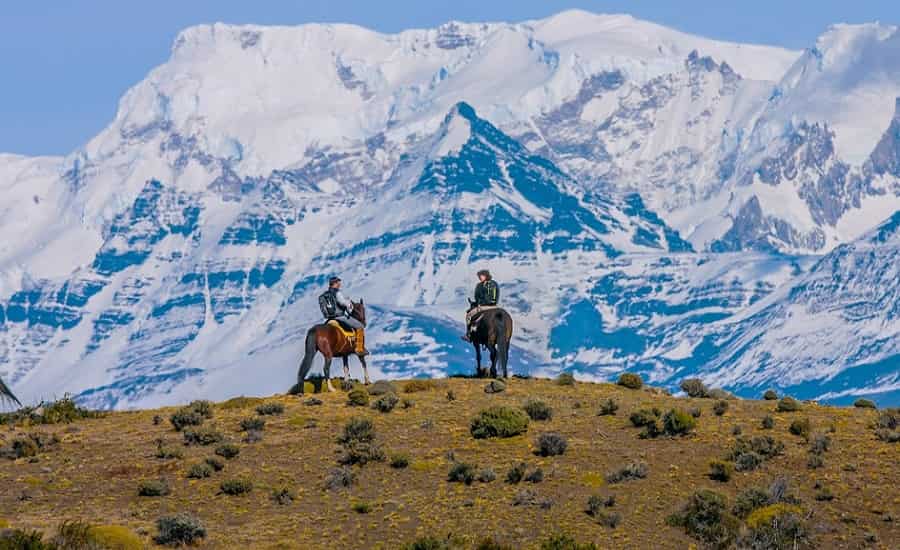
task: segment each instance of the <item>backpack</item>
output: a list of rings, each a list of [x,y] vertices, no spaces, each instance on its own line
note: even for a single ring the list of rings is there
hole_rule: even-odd
[[[320,309],[323,315],[327,319],[332,319],[338,317],[338,306],[334,295],[331,291],[327,291],[319,296],[318,300]]]

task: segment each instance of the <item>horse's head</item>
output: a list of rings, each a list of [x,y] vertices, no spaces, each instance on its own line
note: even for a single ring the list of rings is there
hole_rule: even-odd
[[[358,320],[365,325],[366,323],[366,318],[364,302],[361,298],[360,301],[353,304],[352,316]]]

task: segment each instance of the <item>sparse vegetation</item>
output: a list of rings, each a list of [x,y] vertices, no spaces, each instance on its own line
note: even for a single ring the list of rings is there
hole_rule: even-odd
[[[240,449],[236,444],[227,443],[217,447],[215,450],[215,454],[222,457],[230,460],[238,456],[240,452]]]
[[[710,462],[710,470],[709,477],[715,481],[726,482],[730,481],[734,470],[734,466],[728,462],[720,460],[714,460]]]
[[[880,413],[875,424],[875,431],[876,437],[885,442],[894,443],[900,441],[900,408],[892,408],[884,410]]]
[[[529,418],[524,411],[504,406],[494,406],[483,410],[470,422],[470,432],[474,438],[485,438],[498,437],[503,438],[516,436],[526,432],[528,427]]]
[[[143,480],[138,486],[138,495],[141,496],[148,497],[167,496],[171,491],[168,482],[164,479],[160,479],[156,480]]]
[[[157,520],[157,527],[158,533],[154,540],[158,544],[172,546],[193,545],[201,539],[205,538],[207,533],[200,521],[194,517],[186,514],[180,514],[172,516],[166,516],[162,517]]]
[[[811,428],[811,424],[808,418],[801,418],[799,419],[794,419],[791,423],[789,427],[789,432],[794,435],[806,438],[809,436]]]
[[[362,387],[355,387],[349,391],[347,397],[348,397],[347,406],[355,406],[364,407],[369,405],[369,393]]]
[[[451,467],[447,478],[449,482],[461,482],[469,486],[476,478],[476,467],[471,464],[463,462],[456,462]]]
[[[761,427],[764,429],[773,429],[774,425],[774,419],[771,415],[767,414],[768,415],[764,416],[761,422]]]
[[[604,402],[601,403],[598,414],[600,416],[610,416],[615,415],[619,408],[618,402],[611,398],[607,398]]]
[[[395,407],[399,401],[399,398],[394,393],[384,393],[374,401],[372,407],[377,410],[383,413],[391,412]]]
[[[563,386],[574,386],[576,381],[574,375],[568,372],[561,372],[556,379],[556,384]]]
[[[370,462],[377,462],[385,460],[385,454],[381,446],[377,441],[373,423],[368,419],[360,417],[351,419],[344,427],[342,434],[338,439],[343,448],[343,454],[340,459],[341,463],[347,465],[358,465],[362,466]]]
[[[606,475],[606,479],[609,484],[632,480],[646,478],[649,472],[649,468],[647,464],[643,462],[632,462]]]
[[[527,468],[527,464],[523,462],[513,465],[508,471],[505,479],[507,483],[514,484],[521,482],[524,478],[526,474]]]
[[[680,387],[689,397],[696,398],[705,398],[709,396],[709,391],[705,384],[698,378],[688,378],[681,382]]]
[[[683,528],[687,534],[697,539],[712,548],[725,549],[731,546],[737,535],[740,523],[727,509],[725,497],[715,492],[707,490],[701,490],[694,493],[680,510],[668,517],[667,522],[671,525]]]
[[[221,492],[227,495],[234,496],[243,495],[251,492],[253,488],[253,483],[248,479],[238,478],[221,481],[220,488]]]
[[[679,409],[672,409],[665,414],[662,419],[663,428],[663,432],[671,436],[685,435],[693,431],[696,425],[696,419],[691,415]]]
[[[57,401],[46,403],[42,403],[36,407],[25,407],[11,413],[0,413],[0,425],[19,425],[23,424],[34,425],[49,425],[75,422],[82,419],[97,418],[102,417],[104,413],[79,407],[71,397],[67,395]]]
[[[404,393],[412,393],[435,390],[437,386],[437,383],[431,379],[415,379],[408,382],[404,385]]]
[[[187,478],[198,479],[207,478],[211,476],[213,472],[213,468],[208,464],[204,462],[192,465],[189,469],[187,473]]]
[[[402,469],[408,467],[410,462],[409,455],[401,453],[391,455],[390,461],[390,467],[397,469]]]
[[[224,462],[220,459],[216,457],[209,457],[204,460],[204,463],[208,465],[213,471],[217,472],[223,470],[225,466]]]
[[[770,389],[764,392],[763,397],[764,400],[775,400],[779,399],[777,394],[774,390]]]
[[[241,420],[240,423],[240,427],[241,431],[261,431],[265,428],[266,422],[264,419],[257,417],[249,417]]]
[[[634,390],[641,389],[643,385],[643,381],[639,374],[631,373],[626,372],[621,374],[618,378],[617,385],[625,387]]]
[[[279,505],[284,506],[291,504],[296,498],[296,494],[294,490],[286,486],[280,486],[273,489],[271,496],[272,501]]]
[[[213,427],[205,426],[201,426],[191,429],[185,429],[183,433],[185,444],[190,445],[197,445],[206,446],[218,443],[224,441],[224,435]]]
[[[727,411],[729,407],[728,401],[722,400],[717,400],[713,407],[713,411],[716,416],[720,416],[724,415]]]
[[[368,386],[367,390],[370,395],[374,396],[378,396],[390,393],[395,395],[399,393],[395,385],[387,380],[379,380]]]
[[[355,476],[352,470],[349,467],[333,468],[329,473],[325,483],[326,490],[337,490],[347,488],[351,486],[355,480]]]
[[[550,420],[553,415],[552,409],[544,401],[531,399],[527,401],[522,407],[531,419],[537,421]]]
[[[489,468],[484,468],[479,471],[477,478],[478,482],[487,483],[494,481],[496,478],[496,474],[493,469]]]
[[[543,550],[597,550],[597,546],[593,543],[580,543],[570,536],[563,534],[556,534],[552,535],[542,543],[540,549]]]
[[[257,414],[264,416],[268,416],[279,415],[283,414],[285,408],[283,404],[276,402],[268,402],[260,405],[255,408]]]
[[[536,450],[536,454],[546,457],[562,455],[566,451],[568,444],[566,438],[560,434],[553,432],[547,432],[539,435],[535,443]]]

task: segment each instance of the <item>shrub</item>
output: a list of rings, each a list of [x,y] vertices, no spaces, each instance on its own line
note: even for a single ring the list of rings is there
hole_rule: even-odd
[[[310,397],[303,402],[305,406],[319,406],[323,404],[322,400],[315,397]]]
[[[493,406],[479,412],[477,416],[471,420],[470,431],[473,437],[480,438],[500,437],[502,438],[511,437],[527,432],[529,417],[522,410],[504,406]]]
[[[701,417],[702,413],[702,409],[699,407],[692,407],[692,408],[688,410],[692,417],[697,418]]]
[[[29,531],[18,529],[4,529],[0,531],[0,548],[14,550],[57,550],[57,545],[43,541],[43,533],[35,530]]]
[[[763,429],[772,429],[774,426],[774,418],[770,415],[767,414],[761,421],[761,425]]]
[[[401,547],[401,550],[451,550],[453,547],[450,540],[438,538],[431,536],[427,536],[418,539],[411,543],[406,544]]]
[[[395,407],[399,401],[399,399],[394,393],[385,393],[376,399],[373,403],[372,407],[377,410],[383,413],[391,412]]]
[[[815,433],[810,440],[810,447],[809,452],[815,454],[822,454],[826,452],[830,449],[832,441],[829,435],[822,433]]]
[[[156,458],[165,459],[179,459],[183,458],[183,452],[182,448],[177,447],[167,444],[161,440],[157,442],[157,449],[155,455]]]
[[[746,518],[752,512],[769,504],[770,500],[770,496],[766,491],[756,488],[750,488],[741,492],[735,497],[735,501],[732,509],[732,513],[739,518]]]
[[[877,406],[874,401],[868,399],[862,398],[858,398],[852,405],[857,408],[862,408],[877,409]]]
[[[243,495],[252,491],[253,487],[252,481],[245,479],[235,478],[237,479],[232,479],[224,480],[220,485],[221,492],[227,495],[234,496]]]
[[[170,421],[176,431],[180,431],[189,426],[198,426],[202,424],[205,419],[201,414],[186,408],[181,408],[170,416]]]
[[[369,394],[363,387],[355,387],[349,391],[347,406],[360,406],[364,407],[369,405]]]
[[[541,543],[540,550],[597,550],[597,546],[593,543],[580,543],[570,536],[562,534],[554,534]]]
[[[738,398],[731,393],[723,389],[719,388],[712,388],[709,391],[708,397],[713,399],[734,400]]]
[[[215,454],[222,457],[230,460],[238,456],[240,452],[240,449],[236,444],[227,443],[217,447],[215,450]]]
[[[476,476],[475,471],[475,466],[471,464],[463,462],[457,462],[452,465],[448,474],[448,482],[461,482],[469,485],[474,481]]]
[[[736,471],[751,471],[757,468],[762,464],[763,460],[759,454],[752,451],[747,451],[739,454],[734,457],[735,467]]]
[[[556,377],[555,381],[557,385],[566,386],[574,386],[576,381],[574,375],[568,372],[562,372]]]
[[[608,398],[607,400],[601,403],[598,414],[600,416],[615,415],[619,407],[618,403],[612,398]]]
[[[40,449],[35,440],[29,437],[18,437],[13,439],[9,445],[0,450],[0,455],[13,460],[20,458],[34,457],[39,453]]]
[[[591,495],[588,499],[586,513],[592,516],[597,517],[603,508],[611,507],[614,506],[615,500],[613,496],[603,497],[599,495]]]
[[[524,462],[513,465],[507,473],[506,478],[506,482],[512,484],[516,484],[522,481],[526,474],[527,466]]]
[[[284,413],[285,408],[283,404],[276,402],[268,402],[260,405],[255,408],[257,414],[265,416],[270,415],[280,415]]]
[[[244,409],[261,403],[264,401],[262,398],[256,397],[239,396],[230,399],[217,405],[218,408],[225,410]]]
[[[403,398],[401,401],[401,408],[404,409],[408,409],[413,407],[415,403],[414,401],[408,398]]]
[[[241,431],[262,431],[265,427],[266,422],[264,419],[256,417],[249,417],[241,420],[240,423],[240,427]]]
[[[513,547],[504,545],[497,542],[492,538],[484,538],[478,542],[478,543],[474,548],[474,550],[514,550]]]
[[[732,429],[732,435],[737,436],[738,436],[742,435],[743,431],[742,427],[739,425],[735,425]]]
[[[344,447],[344,453],[340,460],[342,464],[351,465],[355,464],[364,465],[370,462],[376,462],[385,460],[385,454],[382,448],[375,440],[375,433],[374,426],[370,420],[363,418],[353,418],[344,426],[343,433],[337,440]]]
[[[250,444],[256,443],[263,440],[263,432],[258,430],[249,430],[243,438],[242,442]]]
[[[372,508],[370,504],[363,502],[357,502],[352,505],[352,510],[358,513],[363,514],[368,514]]]
[[[770,459],[781,454],[784,449],[784,445],[770,436],[756,436],[749,440],[743,437],[738,437],[730,455],[734,457],[743,452],[751,451],[756,453],[766,459]]]
[[[164,479],[157,480],[145,480],[140,482],[138,486],[138,495],[148,497],[165,496],[171,493],[168,482]]]
[[[667,522],[671,525],[683,528],[688,535],[701,541],[714,548],[724,549],[731,546],[737,535],[739,527],[739,521],[727,511],[725,499],[722,495],[708,490],[701,490],[694,493],[680,511],[676,512],[667,518]]]
[[[543,472],[540,468],[536,468],[525,476],[524,480],[533,483],[539,483],[543,481]]]
[[[629,417],[630,422],[636,427],[643,427],[655,423],[660,415],[659,411],[655,409],[651,410],[647,409],[640,409],[640,410],[633,412]]]
[[[713,409],[714,414],[718,416],[722,416],[728,409],[729,405],[727,401],[723,400],[719,400],[714,404]]]
[[[672,436],[681,435],[685,435],[693,431],[696,425],[696,419],[691,415],[679,409],[672,409],[665,414],[662,419],[663,431],[667,434]]]
[[[197,479],[207,478],[211,476],[213,472],[213,468],[208,464],[204,462],[192,465],[189,469],[187,475],[188,478]]]
[[[355,480],[355,476],[353,472],[350,468],[345,467],[341,468],[335,468],[330,471],[325,483],[326,490],[336,490],[350,487]]]
[[[142,550],[146,546],[139,536],[126,527],[117,525],[99,525],[97,526],[90,526],[88,533],[90,542],[100,548],[106,549],[127,550]]]
[[[172,516],[166,516],[162,517],[157,520],[157,527],[158,533],[154,540],[157,544],[173,546],[190,545],[195,544],[198,540],[206,537],[206,531],[198,519],[185,514],[180,514]]]
[[[629,463],[615,471],[611,472],[606,475],[606,481],[609,483],[617,483],[625,481],[646,478],[649,472],[649,468],[645,462],[637,462],[635,463]]]
[[[753,511],[747,519],[748,529],[737,542],[741,548],[763,548],[775,550],[785,550],[806,547],[809,542],[804,522],[800,516],[801,511],[798,507],[784,504],[773,504]]]
[[[496,475],[492,468],[485,468],[481,470],[480,469],[477,479],[479,482],[486,483],[492,482],[496,479]]]
[[[456,401],[457,397],[454,391],[452,389],[447,391],[446,396],[448,402]]]
[[[378,396],[390,393],[395,395],[399,393],[394,384],[387,380],[377,380],[367,388],[368,393],[373,396]]]
[[[811,428],[811,424],[808,418],[803,418],[801,419],[796,419],[792,421],[789,427],[789,430],[791,434],[803,437],[808,438]]]
[[[791,397],[787,396],[779,400],[777,406],[777,410],[780,412],[795,412],[800,410],[801,406],[799,402],[795,399]]]
[[[484,388],[484,392],[489,394],[502,392],[506,390],[506,385],[503,381],[499,380],[491,380]]]
[[[342,433],[338,438],[338,443],[345,444],[352,442],[372,442],[375,438],[375,432],[374,425],[370,420],[360,417],[350,419],[343,429]]]
[[[436,382],[431,379],[415,379],[406,383],[404,387],[404,393],[413,393],[417,392],[434,390],[437,386]]]
[[[689,378],[681,381],[680,387],[689,397],[696,398],[703,398],[708,397],[709,391],[700,378]]]
[[[828,487],[819,487],[816,492],[814,496],[815,500],[820,501],[830,501],[834,499],[834,496],[831,491]]]
[[[204,463],[211,467],[213,471],[217,472],[223,470],[225,465],[223,461],[216,457],[209,457],[204,460]]]
[[[643,381],[639,374],[631,373],[627,373],[627,372],[620,375],[617,381],[617,385],[636,390],[641,388],[643,385]]]
[[[552,409],[545,402],[538,400],[528,400],[523,406],[523,408],[530,418],[535,421],[550,420],[552,417]]]
[[[183,432],[185,444],[190,445],[199,445],[206,446],[218,443],[224,440],[224,435],[212,427],[200,426],[192,429],[188,429]]]
[[[390,467],[397,469],[402,469],[408,467],[409,463],[410,463],[409,456],[405,454],[399,453],[391,456],[390,461]]]
[[[774,390],[770,389],[764,392],[763,397],[764,400],[775,400],[779,399],[777,394]]]
[[[807,467],[810,469],[815,469],[823,467],[825,462],[823,456],[815,454],[808,454]]]
[[[274,488],[271,497],[274,502],[279,505],[290,505],[296,498],[296,494],[290,487],[284,486]]]
[[[734,468],[730,463],[720,460],[714,460],[710,462],[710,469],[709,478],[721,482],[727,482],[731,479],[734,469]]]
[[[546,457],[560,455],[564,454],[567,448],[567,440],[560,434],[553,432],[547,432],[539,435],[535,443],[536,448],[536,454]]]

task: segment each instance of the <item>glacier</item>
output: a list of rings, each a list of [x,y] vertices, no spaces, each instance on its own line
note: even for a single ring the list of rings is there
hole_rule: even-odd
[[[900,86],[891,65],[900,36],[896,27],[876,24],[832,27],[806,52],[707,40],[625,16],[572,11],[525,23],[458,23],[388,35],[349,25],[256,26],[206,25],[186,29],[176,39],[170,59],[124,95],[113,123],[66,158],[0,155],[0,376],[28,403],[69,393],[90,406],[113,408],[156,406],[192,399],[283,392],[293,382],[306,328],[318,320],[315,298],[330,274],[340,273],[352,295],[369,303],[374,376],[399,377],[471,373],[474,353],[458,337],[474,271],[490,266],[516,323],[512,371],[549,376],[566,369],[583,379],[606,380],[627,368],[669,388],[691,375],[750,397],[775,386],[801,397],[845,402],[863,394],[886,404],[900,400],[896,229],[900,200]]]

